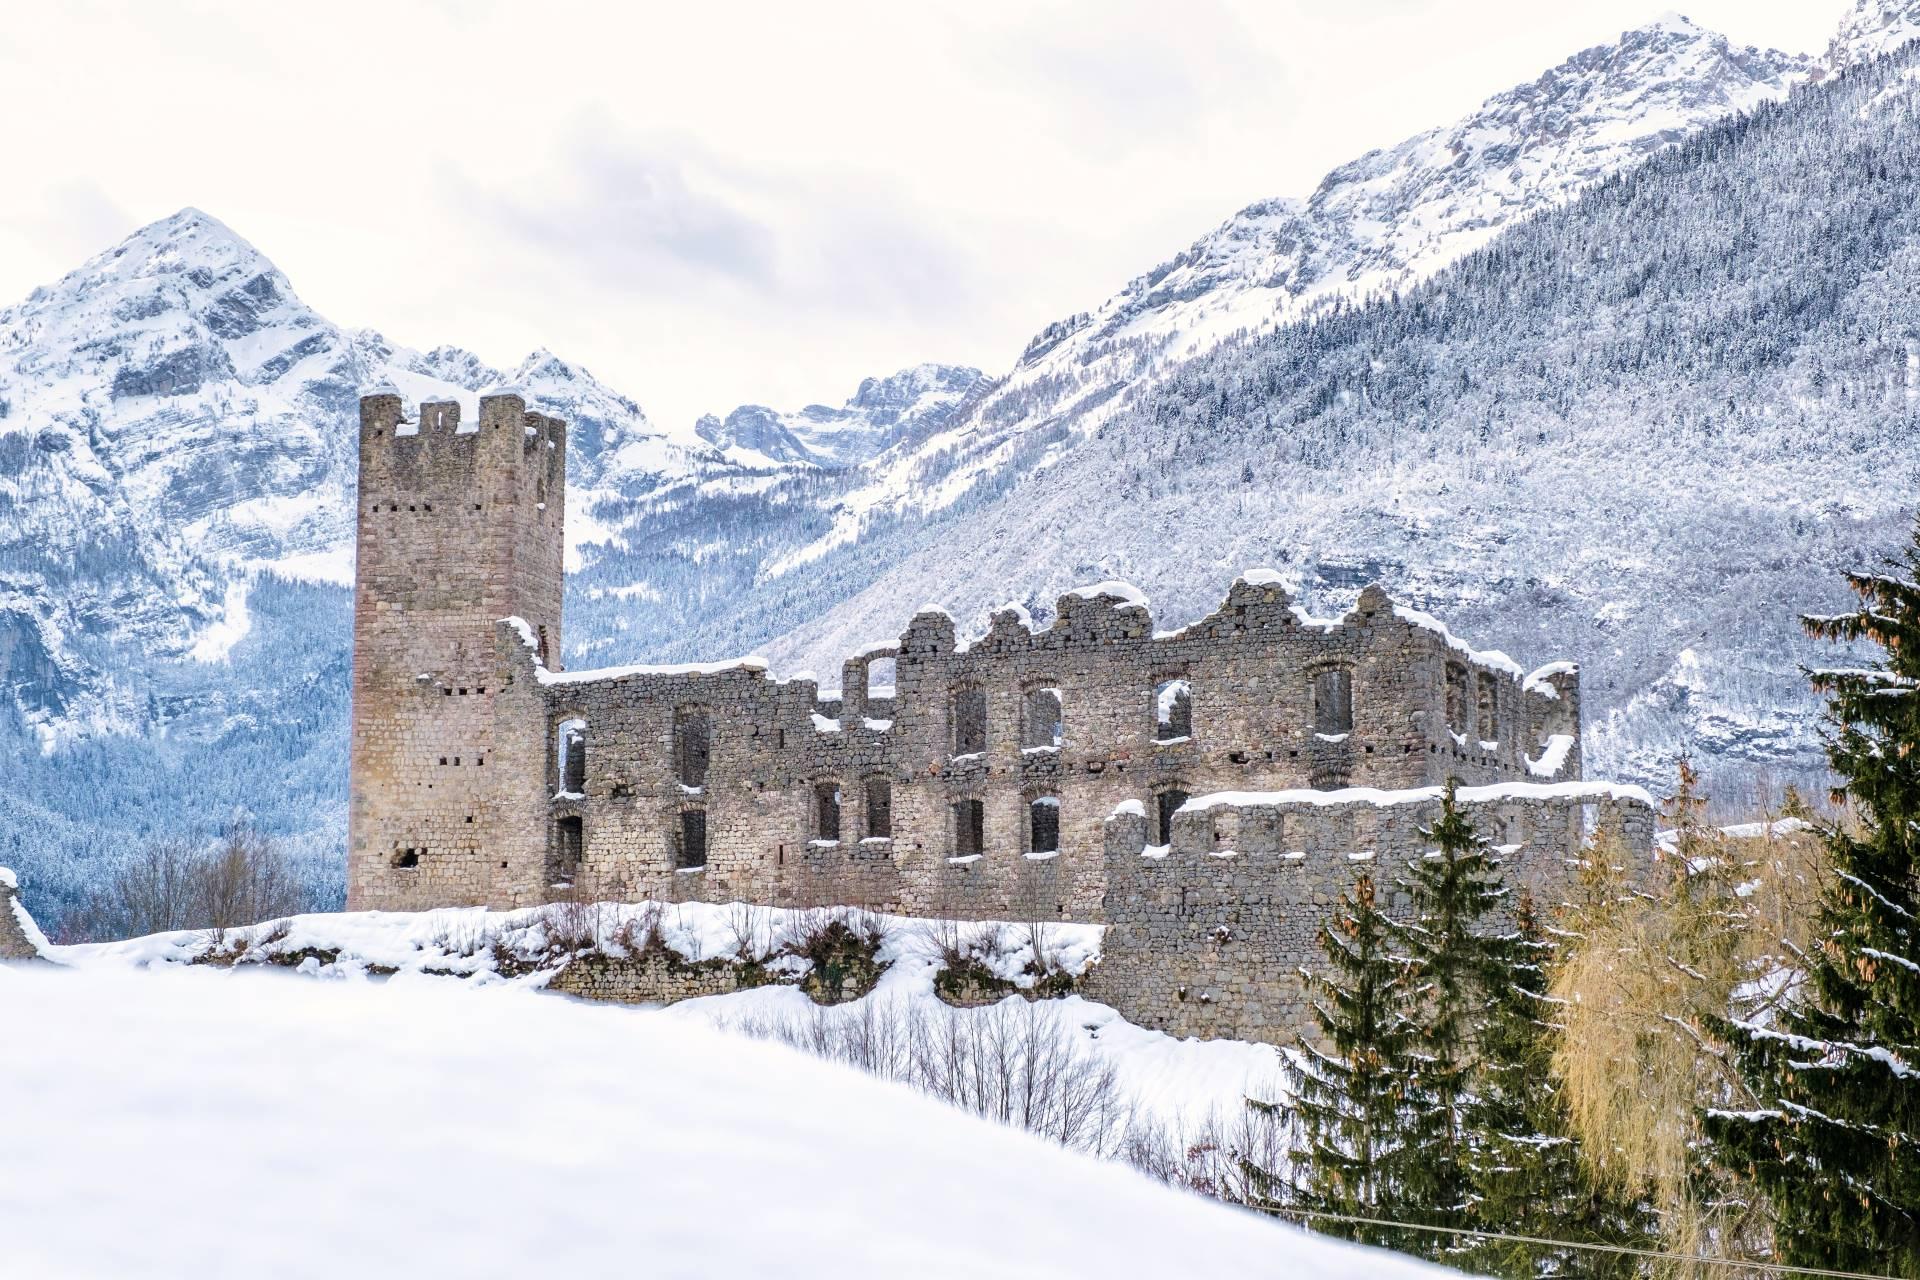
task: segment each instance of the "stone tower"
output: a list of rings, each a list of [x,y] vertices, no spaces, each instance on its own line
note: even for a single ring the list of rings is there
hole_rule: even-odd
[[[528,411],[518,393],[482,397],[478,423],[463,423],[458,402],[423,402],[417,423],[407,423],[398,391],[384,386],[361,398],[350,774],[348,908],[414,908],[423,902],[478,903],[514,896],[501,881],[523,860],[493,846],[507,825],[497,812],[514,770],[495,760],[496,620],[512,615],[527,620],[549,668],[558,669],[563,582],[566,433],[564,422]]]

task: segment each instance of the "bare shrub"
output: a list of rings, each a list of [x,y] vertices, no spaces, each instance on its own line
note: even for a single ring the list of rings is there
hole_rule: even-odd
[[[1068,1148],[1110,1158],[1124,1157],[1129,1151],[1164,1151],[1171,1139],[1154,1136],[1120,1086],[1115,1066],[1080,1047],[1047,1006],[1014,1001],[984,1009],[967,1011],[873,999],[842,1009],[814,1009],[803,1015],[739,1021],[730,1025],[743,1033],[784,1043],[815,1056],[906,1084],[974,1114],[1048,1138]]]
[[[660,903],[653,901],[641,903],[638,912],[624,917],[609,938],[609,944],[632,958],[664,948],[663,922],[664,909]]]
[[[291,863],[274,841],[245,822],[236,822],[210,845],[195,838],[169,835],[149,842],[109,873],[82,908],[67,920],[62,935],[77,940],[96,940],[202,928],[218,937],[237,926],[299,913],[310,905]]]
[[[605,932],[607,905],[593,900],[570,898],[550,903],[540,909],[539,917],[549,951],[576,953],[598,947]]]
[[[289,862],[272,841],[245,822],[231,826],[210,851],[194,861],[199,909],[206,928],[222,930],[299,911],[304,904],[304,894]]]
[[[431,940],[435,949],[443,955],[461,957],[471,957],[490,947],[494,939],[484,914],[461,910],[436,914],[435,927]]]
[[[752,904],[736,902],[727,907],[726,928],[732,940],[734,954],[741,963],[757,963],[763,961],[772,951],[772,924],[766,913]]]

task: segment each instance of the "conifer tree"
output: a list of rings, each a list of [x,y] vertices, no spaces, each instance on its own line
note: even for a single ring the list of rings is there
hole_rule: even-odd
[[[1545,973],[1553,948],[1528,896],[1516,910],[1517,928],[1502,981],[1489,990],[1489,1014],[1480,1041],[1482,1068],[1466,1111],[1471,1198],[1467,1225],[1504,1234],[1651,1248],[1657,1243],[1656,1224],[1649,1209],[1632,1195],[1603,1187],[1590,1171],[1574,1135],[1567,1107],[1550,1069],[1556,1031]],[[1575,1249],[1561,1249],[1491,1239],[1475,1243],[1464,1263],[1471,1270],[1516,1278],[1575,1277],[1610,1280],[1637,1275],[1638,1261],[1628,1256]]]
[[[1423,834],[1435,846],[1411,864],[1409,876],[1398,883],[1410,896],[1412,920],[1387,926],[1407,956],[1416,1031],[1415,1069],[1409,1081],[1406,1119],[1408,1138],[1404,1198],[1410,1220],[1441,1226],[1463,1226],[1470,1192],[1465,1112],[1479,1057],[1479,1036],[1490,993],[1504,980],[1515,943],[1509,930],[1496,927],[1492,916],[1508,899],[1488,842],[1456,803],[1456,783],[1450,779],[1443,796],[1441,815]],[[1436,1257],[1460,1247],[1457,1237],[1425,1232],[1419,1252]]]
[[[1402,965],[1392,953],[1387,922],[1379,909],[1372,877],[1363,875],[1319,935],[1328,970],[1309,980],[1319,1038],[1302,1037],[1285,1070],[1293,1102],[1295,1133],[1289,1203],[1302,1210],[1364,1218],[1395,1218],[1400,1212],[1407,1152],[1403,1121],[1404,1093],[1410,1070],[1414,1030],[1407,1016],[1407,995]],[[1391,1247],[1407,1247],[1409,1234],[1309,1217],[1306,1224],[1327,1233]],[[1275,1104],[1255,1103],[1256,1110],[1271,1110]]]
[[[1817,945],[1806,953],[1797,989],[1774,1022],[1721,1019],[1714,1029],[1730,1043],[1738,1070],[1759,1105],[1709,1112],[1704,1120],[1722,1161],[1757,1182],[1773,1205],[1777,1254],[1790,1264],[1920,1275],[1920,691],[1920,534],[1888,574],[1848,575],[1862,603],[1853,613],[1804,620],[1812,635],[1839,642],[1872,641],[1884,654],[1863,667],[1811,672],[1814,686],[1829,697],[1829,760],[1842,781],[1835,798],[1852,800],[1858,827],[1833,826],[1824,833],[1834,872],[1818,907]]]

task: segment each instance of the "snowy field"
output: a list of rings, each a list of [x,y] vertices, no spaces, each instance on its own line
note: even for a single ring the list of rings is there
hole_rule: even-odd
[[[185,966],[216,948],[256,961],[307,954],[295,972],[314,980],[362,983],[414,978],[486,988],[541,988],[553,978],[563,930],[570,949],[591,935],[596,951],[618,955],[637,927],[657,928],[662,943],[689,961],[767,959],[807,913],[737,904],[605,904],[571,915],[563,907],[494,912],[481,908],[449,908],[420,912],[318,913],[228,933],[222,942],[194,929],[112,943],[48,948],[49,957],[64,965],[138,969]],[[1231,1126],[1249,1093],[1270,1099],[1280,1087],[1280,1052],[1270,1045],[1228,1040],[1182,1040],[1126,1022],[1112,1007],[1075,997],[1037,1001],[1031,1013],[1050,1024],[1064,1051],[1115,1073],[1117,1088],[1145,1119],[1190,1137],[1213,1121]],[[1032,985],[1033,937],[1027,926],[987,923],[959,925],[912,917],[872,916],[883,934],[877,958],[885,967],[876,988],[864,998],[825,1010],[792,985],[780,985],[687,1001],[663,1010],[664,1017],[765,1034],[821,1022],[849,1025],[871,1018],[934,1017],[987,1022],[992,1010],[952,1010],[934,995],[943,930],[960,929],[989,971],[1018,985]],[[1045,925],[1046,964],[1078,976],[1097,958],[1102,929],[1094,924]],[[514,977],[499,972],[503,954],[533,968]],[[804,969],[804,961],[774,959],[773,968]]]
[[[1391,1255],[1359,1250],[1160,1186],[1122,1167],[1088,1158],[772,1043],[717,1031],[694,1012],[587,1005],[507,982],[468,983],[401,972],[384,981],[320,981],[282,969],[91,963],[0,967],[0,1274],[50,1280],[84,1277],[533,1277],[628,1273],[654,1276],[1013,1277],[1244,1275],[1353,1278],[1437,1273]]]

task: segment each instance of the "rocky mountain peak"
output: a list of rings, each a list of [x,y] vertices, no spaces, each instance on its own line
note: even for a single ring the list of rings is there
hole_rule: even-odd
[[[1824,63],[1831,71],[1840,72],[1894,50],[1920,36],[1920,0],[1856,0],[1828,47]]]

